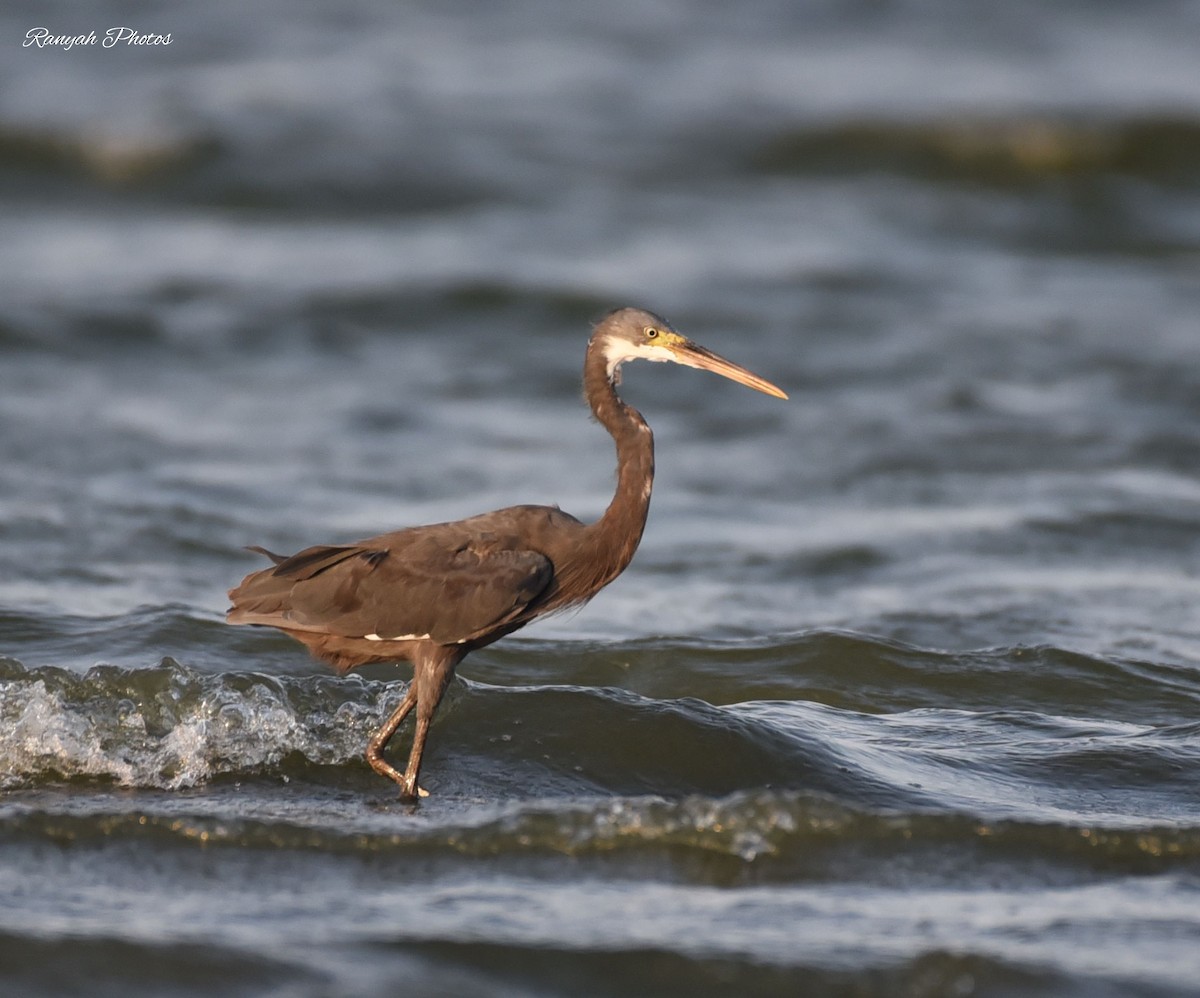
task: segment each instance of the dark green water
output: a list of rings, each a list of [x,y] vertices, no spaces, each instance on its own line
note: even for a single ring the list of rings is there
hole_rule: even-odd
[[[0,992],[24,995],[493,995],[1168,996],[1200,994],[1200,16],[1193,4],[626,4],[576,11],[536,2],[412,11],[377,2],[310,6],[212,4],[155,13],[125,4],[9,5],[0,20],[0,449]],[[382,666],[339,680],[278,634],[223,625],[224,591],[258,563],[243,544],[287,550],[534,500],[595,517],[612,490],[612,446],[580,405],[578,377],[589,321],[620,303],[639,303],[792,393],[786,404],[690,370],[630,364],[622,390],[656,428],[659,477],[644,544],[629,571],[580,613],[541,623],[467,659],[435,722],[422,780],[433,796],[411,808],[362,761],[365,739],[403,694],[406,672]],[[73,35],[131,20],[176,40],[154,50],[22,48],[35,24]]]

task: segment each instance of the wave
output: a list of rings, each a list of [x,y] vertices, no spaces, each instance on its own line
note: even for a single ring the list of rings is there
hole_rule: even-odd
[[[864,713],[891,713],[916,709],[1032,711],[1056,715],[1092,717],[1155,725],[1185,724],[1200,716],[1200,670],[1188,663],[1173,664],[1090,655],[1048,645],[1024,645],[963,651],[944,651],[847,631],[822,630],[783,635],[767,640],[734,640],[655,638],[620,642],[577,642],[565,652],[563,643],[521,638],[488,649],[469,660],[464,669],[491,682],[520,683],[556,681],[584,686],[616,686],[650,697],[672,697],[685,692],[714,705],[764,700],[804,700]]]
[[[318,676],[295,682],[252,673],[205,675],[168,659],[152,669],[127,669],[101,664],[82,674],[51,666],[27,669],[14,659],[0,659],[0,773],[0,787],[9,789],[62,780],[100,779],[124,786],[175,789],[199,785],[224,774],[277,772],[286,759],[297,755],[315,765],[337,765],[361,753],[368,731],[386,717],[386,696],[354,699],[365,684]]]
[[[750,638],[656,636],[619,641],[544,639],[521,634],[472,655],[458,671],[467,678],[505,687],[583,687],[620,690],[664,702],[687,696],[717,707],[759,701],[803,701],[866,714],[892,714],[912,710],[1018,711],[1156,726],[1187,725],[1200,715],[1200,667],[1185,658],[1168,661],[1088,654],[1052,645],[1021,645],[961,650],[937,649],[852,631],[821,629]],[[13,683],[28,671],[18,660],[67,667],[76,674],[98,661],[130,666],[144,662],[148,654],[178,668],[191,683],[218,682],[207,675],[226,672],[231,662],[255,662],[263,672],[323,676],[321,665],[307,660],[287,638],[267,632],[227,627],[217,615],[170,602],[101,617],[0,609],[0,657],[7,655]],[[372,679],[388,679],[405,673],[386,668],[363,670]],[[87,687],[71,687],[82,698]]]
[[[128,926],[108,932],[96,931],[83,936],[0,930],[0,963],[5,969],[5,983],[10,992],[28,998],[52,998],[66,994],[119,994],[128,998],[160,998],[164,995],[244,994],[277,992],[299,994],[328,993],[328,977],[280,954],[256,952],[236,943],[216,944],[202,940],[164,941],[131,938]],[[241,988],[230,988],[231,980],[239,981]]]
[[[1010,819],[1136,827],[1194,818],[1200,771],[1194,712],[1196,677],[1178,673],[1169,685],[1153,669],[1046,650],[1035,654],[1032,671],[1020,650],[961,657],[924,653],[837,634],[787,642],[741,660],[729,650],[639,648],[646,661],[671,670],[673,691],[705,692],[695,672],[771,667],[827,644],[874,650],[875,659],[812,656],[828,676],[843,661],[851,682],[870,690],[869,678],[881,663],[908,668],[906,681],[875,685],[899,693],[888,711],[885,696],[848,706],[828,690],[770,688],[772,695],[719,705],[697,696],[658,698],[600,681],[588,685],[532,684],[551,653],[543,643],[521,676],[525,685],[501,686],[456,679],[435,722],[425,776],[447,800],[619,797],[719,798],[753,789],[821,794],[847,807],[910,814],[951,811],[993,820]],[[366,741],[404,694],[404,682],[327,675],[273,676],[255,672],[204,673],[170,659],[145,670],[102,665],[82,673],[0,659],[0,790],[30,790],[70,782],[174,791],[231,780],[328,782],[327,770],[368,793],[385,789],[362,759]],[[1054,701],[1035,711],[1005,700],[968,704],[956,687],[1011,688],[1020,664],[1032,684],[1058,688]],[[596,660],[564,653],[561,644],[553,655],[560,668],[569,660],[596,681]],[[406,728],[391,750],[402,759],[410,733]],[[1109,708],[1125,692],[1127,717]],[[1173,696],[1183,701],[1178,713],[1163,706]],[[1079,694],[1101,679],[1104,693]],[[923,662],[925,687],[918,687],[918,659]]]
[[[1117,173],[1194,187],[1200,158],[1200,121],[1186,113],[1148,112],[1106,116],[1051,112],[1022,114],[959,113],[917,122],[875,117],[852,117],[794,128],[772,137],[751,156],[751,167],[772,172],[822,173],[861,170],[886,171],[932,179],[967,179],[999,183]],[[201,130],[162,129],[125,133],[106,133],[60,126],[53,129],[0,121],[0,168],[46,172],[119,186],[148,187],[215,167],[232,173],[223,180],[243,198],[256,181],[244,175],[236,143]],[[259,208],[286,202],[290,177],[278,171],[254,195]],[[474,200],[491,191],[465,187],[449,196],[446,177],[441,178],[440,200],[452,204]],[[341,192],[342,208],[369,194],[382,179],[371,175],[361,178],[366,190]],[[409,181],[439,187],[428,170]]]
[[[775,137],[756,153],[754,165],[767,171],[806,173],[884,171],[930,179],[968,179],[979,182],[1001,184],[1118,174],[1195,187],[1200,161],[1200,121],[1186,116],[1163,114],[1134,115],[1123,118],[1090,118],[1058,115],[992,116],[967,114],[920,122],[863,119],[797,129]]]
[[[363,948],[345,946],[337,957],[320,945],[277,944],[268,955],[235,940],[166,942],[131,939],[127,930],[74,938],[55,938],[0,931],[0,957],[8,980],[21,995],[56,995],[94,990],[98,978],[109,985],[110,994],[159,996],[166,993],[225,993],[231,980],[245,981],[244,993],[389,992],[401,978],[411,993],[447,993],[446,980],[455,982],[455,993],[626,995],[650,990],[662,997],[736,993],[749,996],[801,993],[812,998],[841,998],[846,995],[954,995],[978,992],[1060,997],[1175,994],[1141,985],[1130,991],[1105,981],[977,954],[934,948],[907,958],[850,961],[796,956],[772,963],[750,955],[705,954],[654,946],[557,946],[456,938],[449,934],[427,938],[401,938]]]
[[[414,958],[414,973],[435,969],[460,975],[471,970],[489,975],[485,983],[494,988],[497,977],[517,993],[584,993],[595,997],[651,992],[660,997],[705,995],[774,996],[791,993],[814,998],[903,995],[938,996],[977,993],[1019,994],[1027,997],[1072,995],[1117,996],[1103,981],[1077,980],[1051,969],[1022,966],[987,956],[933,949],[906,959],[873,962],[807,959],[797,954],[787,961],[772,962],[748,956],[695,954],[658,947],[608,947],[585,950],[562,947],[508,945],[451,939],[396,943],[395,949]],[[841,962],[857,962],[856,966],[829,966]]]
[[[1032,855],[1061,869],[1148,874],[1193,866],[1200,858],[1200,824],[1150,824],[1137,828],[1005,820],[991,821],[960,813],[907,813],[851,807],[818,793],[757,790],[715,798],[695,795],[672,801],[652,796],[510,802],[481,809],[448,808],[416,821],[408,809],[380,809],[312,796],[301,810],[278,805],[277,814],[236,817],[222,800],[187,800],[181,805],[150,800],[132,811],[121,802],[92,797],[84,806],[9,804],[0,836],[6,841],[89,845],[119,839],[168,846],[314,851],[328,856],[424,855],[428,858],[569,856],[582,860],[636,862],[637,858],[670,857],[675,869],[720,882],[734,876],[768,883],[823,875],[855,862],[862,871],[926,852],[943,856],[942,876],[960,882],[987,875],[993,863],[1019,864]]]
[[[26,127],[9,122],[0,124],[0,168],[86,176],[112,185],[127,185],[147,182],[201,165],[218,154],[222,148],[214,137],[163,130],[156,133],[105,133],[84,129]]]
[[[324,676],[279,677],[253,673],[204,674],[168,659],[148,670],[101,665],[80,674],[51,666],[28,669],[13,659],[0,660],[0,788],[25,788],[66,780],[105,781],[124,786],[174,790],[200,785],[221,777],[312,775],[316,767],[361,766],[365,742],[403,695],[403,684]],[[489,758],[503,757],[510,789],[544,793],[553,787],[621,792],[725,793],[745,785],[808,785],[885,796],[892,791],[844,772],[836,751],[825,749],[809,734],[695,700],[655,701],[622,690],[555,686],[500,688],[458,680],[439,713],[439,727],[454,715],[453,769],[476,773],[489,768]]]

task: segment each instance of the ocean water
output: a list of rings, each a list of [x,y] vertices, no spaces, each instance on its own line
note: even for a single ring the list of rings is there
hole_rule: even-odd
[[[8,4],[0,18],[0,714],[0,991],[17,995],[494,995],[1167,996],[1200,994],[1200,80],[1200,8],[1192,3],[627,3],[573,10],[544,0],[420,9],[361,0],[344,4]],[[408,806],[363,761],[366,738],[404,694],[407,669],[379,666],[339,679],[278,633],[224,625],[225,590],[261,563],[244,544],[286,551],[530,501],[596,517],[612,495],[613,447],[580,402],[579,373],[590,322],[618,304],[640,304],[791,393],[784,403],[694,370],[629,364],[621,390],[656,429],[659,474],[645,539],[630,569],[580,612],[539,623],[467,658],[435,719],[422,780],[432,796]],[[158,47],[22,46],[32,27],[71,36],[128,24],[173,38]]]

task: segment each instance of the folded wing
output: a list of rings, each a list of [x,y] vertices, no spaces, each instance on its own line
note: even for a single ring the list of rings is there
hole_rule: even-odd
[[[474,534],[454,536],[452,524],[399,532],[354,545],[316,546],[279,560],[274,567],[250,574],[228,594],[233,604],[227,619],[234,624],[256,624],[372,640],[429,639],[444,645],[467,642],[520,617],[550,587],[555,571],[550,559],[540,552],[519,548],[496,537]]]

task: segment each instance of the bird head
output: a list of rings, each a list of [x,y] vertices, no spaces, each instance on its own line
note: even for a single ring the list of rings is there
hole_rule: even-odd
[[[609,376],[614,383],[619,383],[621,365],[627,361],[640,360],[675,363],[712,372],[764,393],[783,399],[788,397],[780,388],[740,366],[695,343],[675,330],[667,321],[650,312],[635,308],[622,308],[609,313],[596,327],[592,340],[604,355]]]

